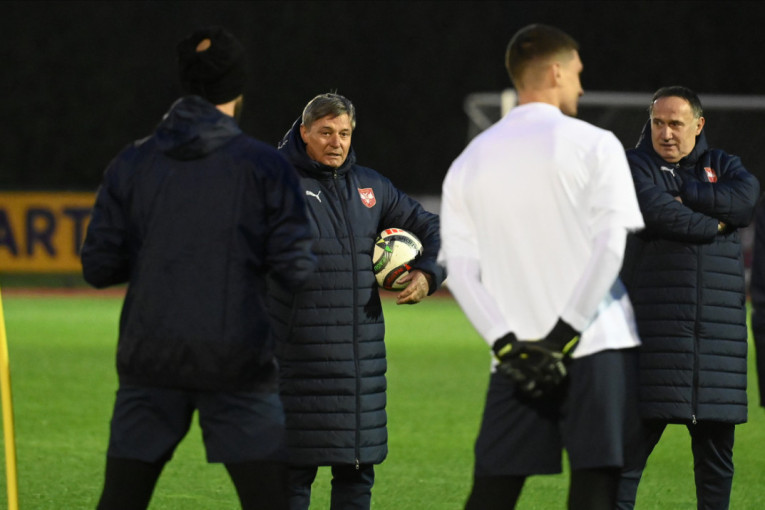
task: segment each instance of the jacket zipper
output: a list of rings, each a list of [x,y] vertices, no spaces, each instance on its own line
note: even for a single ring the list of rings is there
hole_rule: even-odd
[[[701,251],[703,247],[699,247],[697,254],[697,260],[698,264],[697,273],[697,294],[696,315],[694,319],[694,341],[693,364],[692,409],[691,418],[694,425],[697,423],[698,390],[700,365],[699,354],[700,349],[699,328],[700,317],[702,306],[702,293],[701,289],[703,269],[702,264],[703,257]]]
[[[352,328],[355,377],[355,389],[356,405],[355,414],[356,424],[354,449],[356,470],[360,470],[360,441],[361,417],[361,396],[360,398],[361,384],[358,345],[358,322],[356,318],[357,304],[357,266],[354,233],[349,218],[347,203],[342,189],[338,184],[338,174],[336,170],[333,170],[333,182],[336,192],[339,196],[343,213],[343,217],[349,238],[352,266],[352,290],[353,294],[352,305],[353,322]]]

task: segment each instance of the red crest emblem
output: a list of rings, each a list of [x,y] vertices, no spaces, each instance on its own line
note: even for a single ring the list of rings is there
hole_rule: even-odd
[[[376,199],[372,188],[358,188],[358,189],[362,203],[368,208],[372,208],[376,203]]]
[[[707,181],[712,183],[717,182],[718,179],[715,171],[710,167],[705,167],[704,169],[706,173],[708,179],[709,180]]]

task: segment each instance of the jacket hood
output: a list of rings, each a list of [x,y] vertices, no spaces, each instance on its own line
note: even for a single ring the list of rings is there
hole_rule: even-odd
[[[294,166],[311,174],[320,177],[330,177],[336,173],[340,175],[347,173],[356,162],[356,157],[352,145],[349,149],[348,156],[342,165],[336,169],[318,162],[310,158],[306,151],[306,144],[304,143],[300,134],[301,117],[298,118],[284,136],[278,146],[279,151],[283,153]]]
[[[213,104],[198,96],[187,96],[176,101],[157,127],[156,136],[159,148],[170,157],[180,160],[191,160],[205,157],[227,143],[242,132],[233,118],[220,112]]]
[[[680,160],[679,164],[695,164],[702,154],[707,151],[709,147],[707,142],[704,127],[696,138],[695,146],[689,154]],[[665,160],[654,150],[651,135],[651,122],[650,119],[644,125],[635,149],[647,152],[661,161]]]

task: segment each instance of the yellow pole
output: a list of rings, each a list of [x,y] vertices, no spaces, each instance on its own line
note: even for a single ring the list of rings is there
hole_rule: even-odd
[[[13,411],[11,388],[10,366],[1,294],[0,296],[0,388],[2,396],[2,408],[5,448],[6,470],[6,485],[8,500],[8,510],[18,510],[18,485]]]

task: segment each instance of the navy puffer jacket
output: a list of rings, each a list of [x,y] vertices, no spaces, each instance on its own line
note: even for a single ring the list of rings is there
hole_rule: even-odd
[[[314,236],[313,250],[318,259],[318,268],[297,297],[272,287],[270,305],[277,329],[281,392],[287,418],[288,440],[292,462],[303,465],[372,464],[382,462],[387,453],[386,370],[383,311],[372,267],[373,244],[378,233],[385,228],[398,227],[413,231],[423,243],[425,253],[413,266],[433,275],[434,291],[445,278],[445,270],[436,263],[440,241],[438,216],[426,211],[414,200],[394,187],[388,179],[371,169],[357,165],[352,149],[344,165],[335,170],[310,159],[300,136],[298,119],[280,144],[280,149],[300,173]]]
[[[234,120],[199,96],[188,96],[177,101],[151,136],[129,145],[109,164],[98,194],[82,251],[83,277],[97,288],[129,282],[120,320],[117,368],[121,384],[212,391],[276,391],[277,375],[274,346],[265,299],[266,276],[270,271],[280,276],[285,287],[298,287],[313,271],[315,259],[310,251],[310,235],[303,199],[294,170],[274,148],[243,134]]]
[[[760,406],[765,407],[765,196],[761,196],[755,214],[755,237],[754,241],[750,283],[751,317],[751,326],[753,337],[760,398]]]
[[[700,420],[740,423],[747,420],[746,374],[747,336],[744,270],[739,228],[750,224],[760,187],[755,177],[746,171],[739,158],[708,147],[704,132],[697,136],[695,149],[677,164],[667,163],[652,148],[650,121],[644,129],[637,147],[627,152],[639,203],[646,225],[645,231],[629,236],[622,274],[634,308],[642,344],[640,351],[640,407],[643,418],[674,422],[692,422]],[[718,233],[718,221],[727,226]]]

